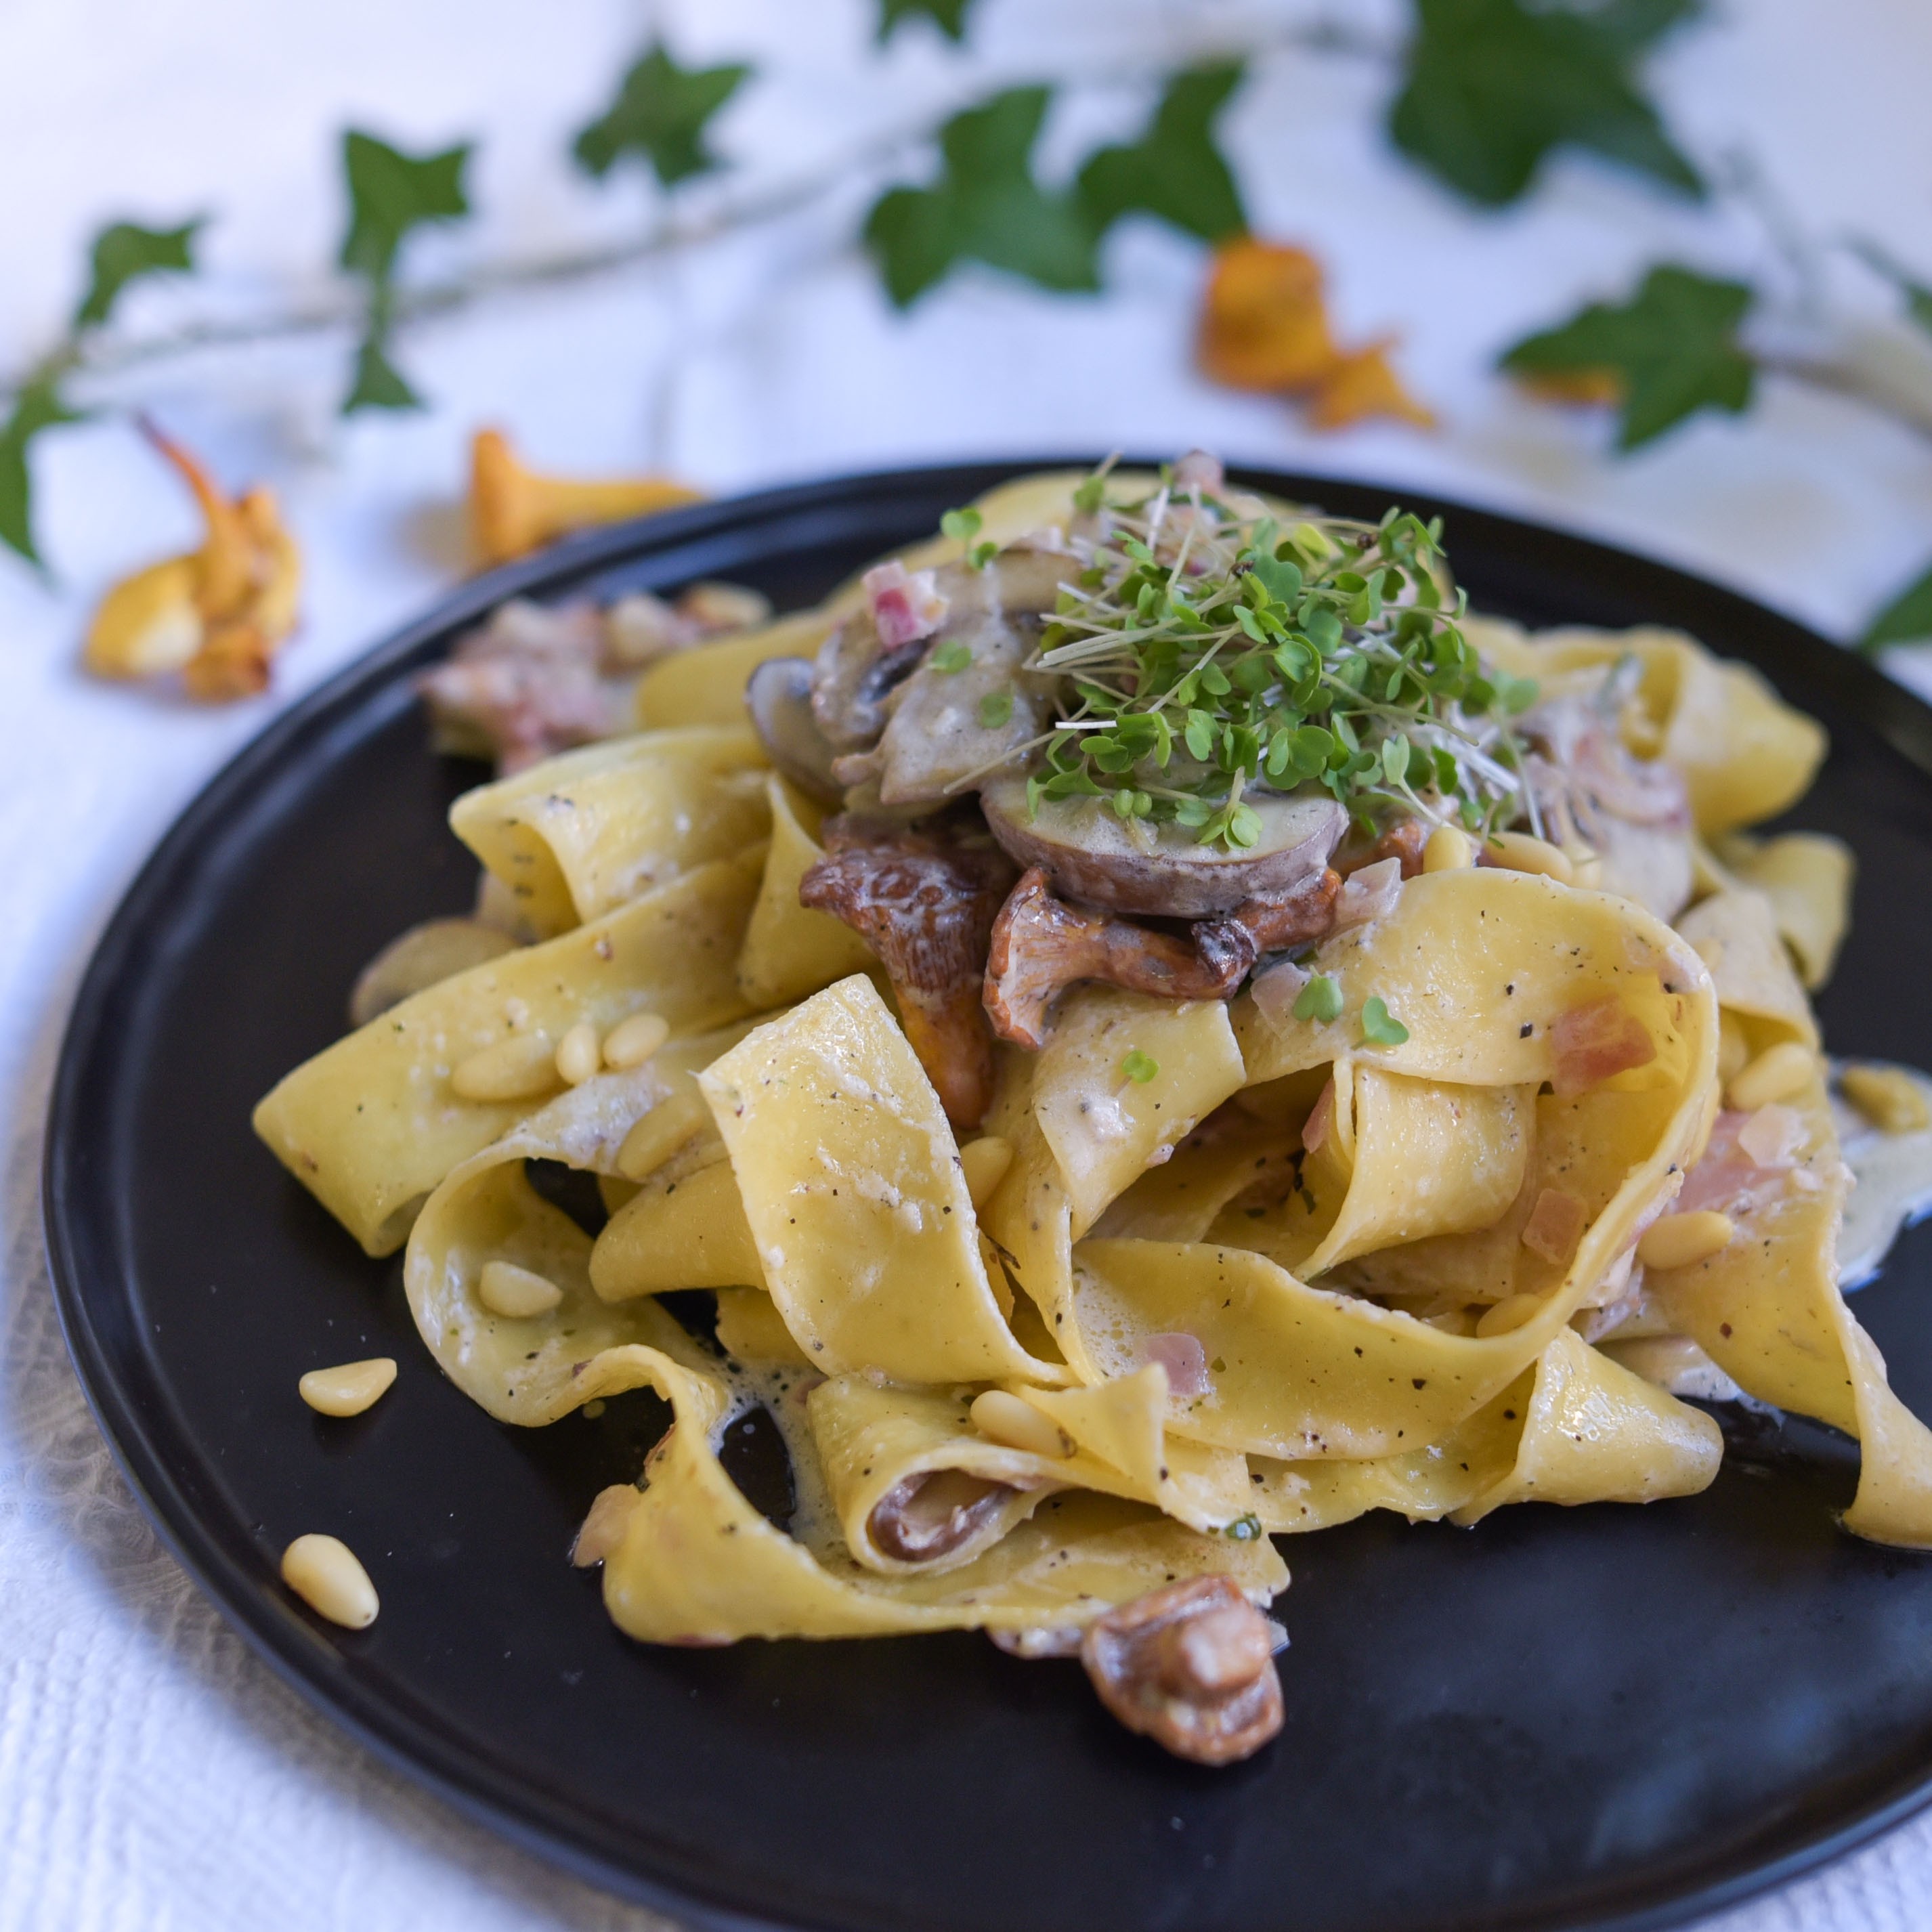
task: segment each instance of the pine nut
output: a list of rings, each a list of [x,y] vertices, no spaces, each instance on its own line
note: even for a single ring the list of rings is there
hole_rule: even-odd
[[[1072,1454],[1072,1446],[1062,1430],[1039,1411],[1012,1394],[996,1389],[984,1391],[974,1400],[969,1413],[974,1426],[982,1436],[999,1444],[1056,1460],[1066,1460]]]
[[[1886,1132],[1895,1134],[1924,1130],[1932,1121],[1922,1090],[1910,1076],[1898,1068],[1864,1066],[1847,1068],[1840,1084],[1846,1097],[1874,1124]]]
[[[513,1036],[482,1049],[455,1065],[449,1076],[451,1089],[460,1099],[480,1102],[506,1102],[536,1097],[553,1090],[559,1084],[555,1049],[542,1034]]]
[[[1600,886],[1602,874],[1602,862],[1594,848],[1580,841],[1566,842],[1560,849],[1570,862],[1572,868],[1571,883],[1580,888],[1594,890]]]
[[[1515,831],[1491,833],[1484,840],[1479,862],[1492,867],[1548,877],[1564,884],[1573,883],[1575,869],[1569,855],[1554,844],[1529,834]]]
[[[1436,827],[1428,837],[1423,852],[1423,870],[1425,874],[1467,868],[1475,864],[1475,849],[1468,834],[1456,826],[1445,825]]]
[[[490,1311],[509,1318],[526,1318],[545,1313],[557,1306],[562,1298],[562,1291],[547,1276],[500,1259],[487,1262],[480,1272],[477,1287],[478,1298]]]
[[[631,1516],[641,1498],[640,1492],[632,1484],[616,1484],[601,1490],[595,1498],[573,1544],[570,1560],[575,1567],[588,1568],[604,1562],[622,1544]]]
[[[1482,1339],[1510,1332],[1526,1324],[1545,1304],[1546,1298],[1528,1294],[1517,1294],[1508,1297],[1490,1306],[1478,1319],[1476,1326],[1476,1335]]]
[[[380,1608],[378,1596],[364,1567],[346,1544],[332,1536],[311,1533],[298,1537],[286,1550],[280,1564],[281,1576],[286,1586],[324,1618],[348,1629],[365,1629],[376,1620]]]
[[[603,1041],[603,1054],[606,1064],[615,1070],[627,1070],[644,1064],[657,1052],[670,1036],[670,1024],[661,1015],[644,1012],[630,1016],[615,1026]]]
[[[1745,1068],[1753,1058],[1742,1022],[1729,1010],[1720,1010],[1718,1068],[1720,1081],[1726,1084]]]
[[[398,1371],[395,1360],[383,1357],[309,1371],[299,1378],[298,1392],[302,1400],[313,1409],[331,1417],[345,1418],[359,1414],[371,1407],[393,1384]]]
[[[640,1118],[629,1131],[619,1150],[616,1163],[620,1174],[634,1180],[643,1180],[711,1122],[710,1113],[700,1092],[692,1084],[674,1092]]]
[[[1715,1255],[1730,1243],[1736,1230],[1728,1215],[1708,1210],[1666,1216],[1647,1229],[1637,1244],[1637,1258],[1646,1268],[1665,1271],[1693,1265]]]
[[[1784,1041],[1758,1054],[1730,1080],[1726,1088],[1726,1106],[1748,1113],[1766,1105],[1786,1100],[1800,1092],[1814,1076],[1817,1061],[1808,1049],[1796,1041]]]
[[[1000,1185],[1011,1165],[1015,1151],[1010,1142],[998,1136],[986,1136],[969,1142],[959,1148],[959,1156],[970,1197],[976,1212],[982,1211]]]
[[[598,1036],[594,1026],[587,1022],[578,1022],[567,1030],[558,1045],[554,1060],[557,1076],[567,1085],[574,1087],[583,1084],[598,1072],[602,1065]]]

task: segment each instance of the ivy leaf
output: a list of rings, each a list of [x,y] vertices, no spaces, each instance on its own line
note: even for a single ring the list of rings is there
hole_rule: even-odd
[[[879,265],[889,294],[897,307],[905,308],[964,260],[973,259],[1055,290],[1090,290],[1098,286],[1094,233],[1076,196],[1049,193],[1033,179],[1030,159],[1052,95],[1046,86],[1009,89],[953,117],[939,132],[944,170],[932,186],[892,188],[874,205],[865,225],[864,240]]]
[[[412,158],[371,135],[352,130],[344,135],[344,164],[350,204],[350,223],[340,256],[341,266],[380,285],[389,280],[402,241],[419,225],[462,218],[470,212],[463,178],[472,146],[466,142],[437,154]]]
[[[1850,244],[1853,250],[1880,278],[1891,283],[1903,298],[1908,316],[1921,328],[1932,334],[1932,287],[1918,278],[1887,250],[1869,239],[1857,238]]]
[[[628,152],[647,161],[665,188],[719,165],[704,143],[707,124],[753,70],[746,63],[733,63],[704,69],[682,69],[660,43],[653,45],[628,71],[611,108],[578,134],[572,152],[584,170],[600,179]]]
[[[1898,596],[1874,617],[1864,635],[1858,640],[1857,649],[1871,656],[1892,645],[1932,638],[1932,567]]]
[[[1756,364],[1738,340],[1736,329],[1755,298],[1746,284],[1708,278],[1681,267],[1666,265],[1652,268],[1634,298],[1622,306],[1592,304],[1562,327],[1525,338],[1504,352],[1500,367],[1528,379],[1608,376],[1622,406],[1618,448],[1628,451],[1653,439],[1702,408],[1714,407],[1740,413],[1751,400]]]
[[[386,331],[366,338],[358,350],[352,386],[342,405],[341,412],[346,416],[367,408],[406,412],[424,407],[422,399],[388,358]]]
[[[206,217],[194,218],[176,230],[154,230],[130,223],[113,223],[96,234],[91,250],[92,277],[88,292],[74,313],[73,326],[76,332],[105,323],[123,290],[131,282],[153,273],[193,272],[192,249],[195,237],[206,220]]]
[[[904,22],[918,17],[928,18],[954,42],[964,40],[967,15],[973,0],[880,0],[880,13],[877,38],[881,44],[890,38]]]
[[[1396,146],[1458,192],[1478,203],[1498,206],[1520,198],[1550,152],[1564,145],[1588,149],[1700,197],[1705,187],[1696,169],[1670,140],[1654,107],[1638,92],[1630,68],[1661,34],[1696,10],[1687,0],[1618,0],[1593,9],[1529,4],[1529,0],[1415,0],[1415,29],[1407,50],[1406,82],[1391,106],[1388,129]]]
[[[1078,190],[1096,234],[1104,233],[1121,215],[1144,212],[1209,243],[1246,232],[1248,225],[1238,188],[1214,139],[1214,124],[1221,110],[1245,76],[1243,64],[1233,62],[1190,70],[1173,77],[1144,135],[1133,145],[1104,148],[1091,156],[1079,172]]]
[[[32,478],[27,459],[30,446],[39,434],[55,426],[80,420],[79,415],[66,406],[51,378],[31,382],[17,394],[13,412],[0,433],[0,541],[31,563],[42,562],[33,537]]]

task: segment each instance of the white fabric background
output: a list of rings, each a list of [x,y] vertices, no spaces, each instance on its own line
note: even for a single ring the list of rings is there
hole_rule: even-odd
[[[146,850],[195,789],[270,714],[439,593],[456,568],[451,514],[470,428],[500,420],[544,464],[596,470],[660,461],[720,491],[880,463],[981,452],[1207,445],[1237,455],[1425,485],[1583,529],[1700,568],[1841,636],[1932,554],[1932,448],[1854,406],[1773,382],[1748,423],[1704,420],[1632,461],[1607,460],[1600,429],[1520,400],[1488,373],[1496,347],[1663,254],[1756,271],[1772,259],[1762,229],[1736,212],[1702,216],[1586,164],[1558,167],[1546,194],[1501,217],[1472,217],[1382,149],[1372,122],[1386,80],[1372,63],[1301,57],[1241,98],[1229,122],[1261,230],[1318,249],[1347,332],[1403,331],[1402,365],[1445,419],[1436,437],[1378,426],[1322,441],[1275,404],[1211,391],[1186,365],[1198,251],[1158,232],[1124,232],[1110,246],[1108,298],[1057,302],[973,276],[896,320],[850,245],[866,183],[789,224],[740,236],[670,266],[562,293],[510,298],[410,336],[400,354],[438,406],[423,417],[336,422],[341,345],[304,345],[171,370],[150,398],[233,480],[262,477],[281,490],[312,561],[307,627],[271,700],[214,712],[81,680],[74,653],[91,602],[113,576],[187,540],[192,520],[174,484],[112,419],[48,440],[39,461],[51,586],[0,560],[0,1068],[4,1123],[4,1342],[0,1360],[0,1928],[604,1928],[657,1924],[500,1844],[376,1763],[273,1682],[157,1546],[88,1419],[53,1322],[38,1219],[40,1129],[63,1013],[90,944]],[[422,248],[411,272],[634,227],[651,200],[634,176],[590,188],[559,157],[651,24],[633,0],[0,0],[0,365],[24,362],[76,296],[81,238],[104,218],[216,211],[204,288],[141,296],[133,320],[316,290],[339,232],[334,131],[351,116],[412,147],[479,134],[473,229]],[[1906,256],[1932,266],[1932,15],[1918,0],[1732,0],[1723,22],[1673,49],[1660,69],[1673,118],[1704,153],[1748,142],[1814,231],[1876,226]],[[752,51],[772,74],[728,111],[719,144],[773,178],[836,154],[963,84],[923,27],[905,34],[882,75],[868,53],[869,0],[690,0],[663,10],[686,58]],[[1030,76],[1207,40],[1262,16],[1234,0],[986,0],[977,74]],[[1918,1928],[1932,1921],[1932,1819],[1720,1922],[1724,1932]],[[1117,92],[1056,123],[1050,146],[1134,120],[1141,103]],[[1870,318],[1888,306],[1868,277],[1840,262],[1834,295]]]

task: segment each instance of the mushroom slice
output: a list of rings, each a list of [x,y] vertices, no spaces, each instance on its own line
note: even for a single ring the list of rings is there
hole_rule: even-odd
[[[1226,921],[1203,922],[1195,928],[1197,945],[1206,946],[1210,932],[1228,926],[1239,926],[1253,940],[1257,952],[1280,952],[1322,938],[1331,930],[1344,880],[1337,870],[1326,867],[1286,892],[1245,900]]]
[[[767,658],[753,670],[746,687],[746,703],[754,728],[774,767],[806,793],[824,802],[836,804],[842,798],[842,788],[831,771],[834,754],[814,718],[812,705],[812,662],[800,657]]]
[[[1088,1626],[1081,1643],[1081,1659],[1103,1704],[1129,1730],[1151,1736],[1174,1755],[1216,1767],[1250,1756],[1280,1732],[1283,1724],[1283,1705],[1269,1622],[1225,1575],[1208,1575],[1178,1581],[1102,1616]]]
[[[990,1103],[994,1078],[992,1037],[981,1001],[982,983],[995,917],[1012,878],[1012,868],[998,847],[963,842],[940,830],[918,831],[844,817],[829,820],[824,830],[827,855],[806,872],[799,888],[801,905],[831,914],[859,933],[880,960],[891,982],[905,1032],[956,1128],[976,1126]]]
[[[1057,891],[1068,898],[1126,913],[1194,919],[1232,911],[1248,899],[1279,898],[1324,870],[1348,822],[1344,807],[1329,797],[1250,796],[1247,801],[1260,819],[1262,831],[1255,846],[1231,852],[1200,844],[1186,827],[1123,820],[1100,797],[1042,800],[1029,812],[1025,778],[1018,774],[1000,776],[983,788],[980,796],[988,824],[1000,844],[1022,866],[1042,868]]]
[[[1042,1046],[1048,1010],[1060,992],[1080,980],[1099,980],[1130,989],[1183,1000],[1229,998],[1251,968],[1261,950],[1252,932],[1235,918],[1200,923],[1188,939],[1131,922],[1098,909],[1072,906],[1053,895],[1045,870],[1036,866],[1024,875],[1007,900],[994,926],[986,975],[984,1002],[1000,1037],[1034,1050]]]
[[[893,1486],[873,1508],[867,1521],[872,1540],[885,1556],[910,1564],[929,1562],[952,1554],[980,1532],[1016,1492],[1016,1486],[950,1468],[909,1476]]]

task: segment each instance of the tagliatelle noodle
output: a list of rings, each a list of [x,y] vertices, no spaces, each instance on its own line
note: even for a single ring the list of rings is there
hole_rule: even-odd
[[[286,1075],[254,1110],[254,1128],[284,1163],[374,1256],[400,1247],[422,1202],[452,1169],[491,1143],[535,1108],[538,1101],[476,1102],[460,1099],[449,1086],[451,1070],[478,1050],[524,1033],[560,1041],[570,1025],[587,1020],[603,1031],[638,1010],[661,1013],[680,1035],[718,1027],[744,1012],[730,974],[763,866],[762,851],[707,865],[546,943],[507,953],[412,997]]]
[[[1753,1054],[1788,1039],[1816,1050],[1820,1042],[1816,1021],[1780,932],[1771,901],[1761,892],[1738,888],[1714,893],[1678,916],[1679,934],[1696,949],[1709,970],[1720,1007],[1742,1020]]]
[[[685,1288],[762,1288],[764,1274],[734,1174],[722,1147],[712,1143],[716,1156],[700,1166],[680,1161],[647,1178],[634,1196],[614,1214],[598,1238],[590,1263],[591,1280],[600,1298],[613,1303]]]
[[[838,620],[828,608],[819,608],[788,615],[734,635],[668,654],[647,667],[639,677],[633,696],[634,721],[640,730],[656,730],[697,727],[745,728],[747,717],[742,696],[748,679],[759,664],[775,657],[813,657]]]
[[[731,1160],[769,1292],[789,1329],[815,1364],[827,1373],[872,1366],[892,1377],[916,1382],[1066,1379],[1066,1370],[1030,1357],[1016,1343],[986,1276],[956,1145],[937,1096],[905,1036],[869,980],[855,974],[762,1027],[699,1076]]]
[[[650,732],[587,745],[462,795],[450,812],[451,827],[512,895],[526,926],[540,938],[552,937],[710,861],[729,858],[769,834],[766,757],[754,732],[742,724]]]
[[[1769,901],[1778,930],[1795,955],[1807,991],[1816,991],[1828,980],[1849,926],[1851,892],[1856,867],[1852,854],[1844,842],[1828,835],[1807,832],[1788,833],[1762,840],[1738,832],[1720,839],[1716,855],[1738,885],[1762,892]]]
[[[805,873],[825,854],[815,838],[824,813],[788,782],[774,772],[766,777],[772,837],[758,898],[754,906],[736,969],[738,988],[748,1004],[760,1010],[795,1001],[852,973],[875,970],[878,962],[859,934],[836,917],[800,904],[799,889]]]
[[[1848,1309],[1837,1284],[1837,1240],[1848,1184],[1822,1078],[1791,1101],[1804,1129],[1793,1169],[1772,1196],[1736,1210],[1736,1236],[1719,1252],[1690,1267],[1648,1274],[1646,1285],[1679,1331],[1688,1334],[1750,1395],[1824,1420],[1858,1438],[1862,1450],[1858,1491],[1844,1520],[1848,1530],[1876,1541],[1916,1548],[1932,1547],[1932,1434],[1889,1390],[1882,1356]]]

